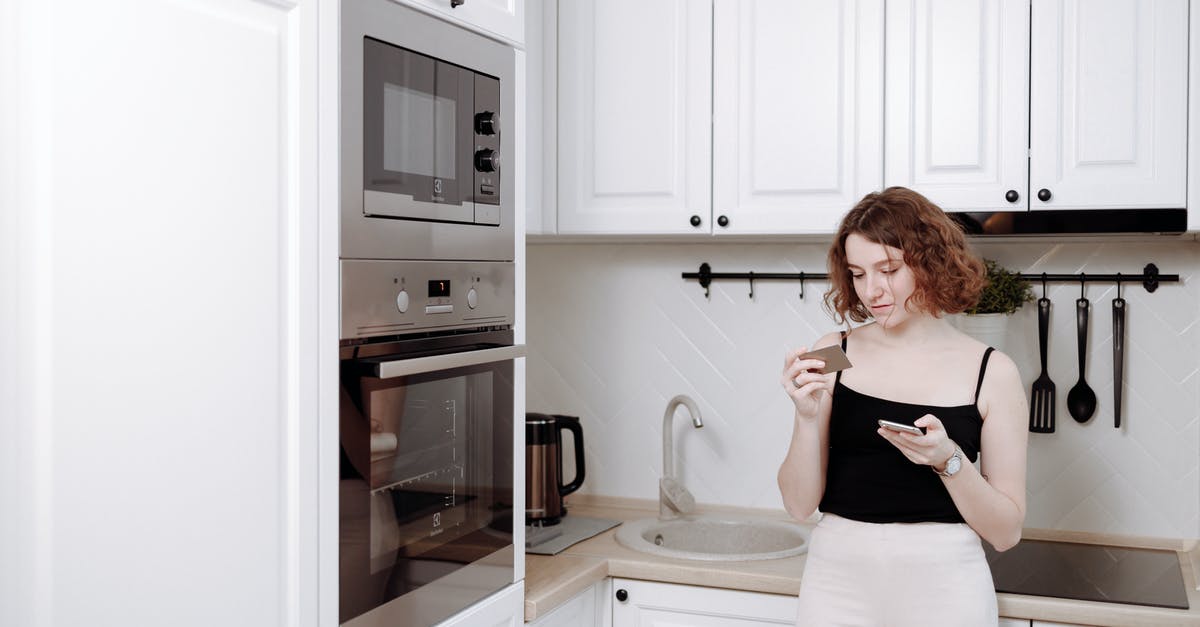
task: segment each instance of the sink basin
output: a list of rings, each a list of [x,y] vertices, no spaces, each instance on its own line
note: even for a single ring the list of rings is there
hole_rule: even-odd
[[[800,525],[779,520],[724,518],[700,516],[667,520],[643,519],[625,523],[617,529],[616,538],[619,543],[631,549],[659,556],[694,560],[727,561],[760,560],[783,558],[803,554],[807,549],[810,530]]]

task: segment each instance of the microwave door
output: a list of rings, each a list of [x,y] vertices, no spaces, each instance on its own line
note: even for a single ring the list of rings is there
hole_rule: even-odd
[[[364,38],[363,122],[364,214],[371,216],[447,222],[472,222],[474,218],[473,189],[474,185],[473,146],[474,73],[430,57],[371,39]]]

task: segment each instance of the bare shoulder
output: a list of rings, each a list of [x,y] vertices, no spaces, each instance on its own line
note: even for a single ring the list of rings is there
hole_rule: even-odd
[[[980,392],[979,405],[985,420],[993,416],[1000,415],[1012,416],[1012,420],[1022,420],[1027,409],[1025,393],[1019,370],[1014,361],[1003,352],[995,350],[989,359]]]
[[[1005,353],[999,350],[994,350],[989,358],[989,362],[985,374],[985,387],[987,384],[987,379],[991,379],[995,382],[1007,386],[1014,383],[1020,385],[1020,373],[1018,368],[1014,361]]]

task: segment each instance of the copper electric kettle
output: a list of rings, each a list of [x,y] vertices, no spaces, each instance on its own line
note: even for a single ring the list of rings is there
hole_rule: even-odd
[[[532,413],[526,413],[526,524],[556,525],[566,513],[562,498],[579,489],[585,479],[584,446],[581,426],[578,417]],[[563,475],[561,449],[562,443],[561,434],[565,429],[573,433],[575,469],[574,477],[570,483],[563,484]]]

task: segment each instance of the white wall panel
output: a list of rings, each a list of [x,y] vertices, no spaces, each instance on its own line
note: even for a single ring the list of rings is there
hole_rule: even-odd
[[[824,271],[825,245],[735,244],[657,245],[530,245],[528,280],[528,410],[581,416],[587,445],[588,476],[581,491],[596,494],[655,499],[661,464],[661,416],[668,400],[680,392],[693,396],[703,413],[705,427],[697,430],[681,419],[675,423],[677,470],[698,501],[756,507],[782,507],[774,478],[791,433],[791,406],[777,383],[784,350],[808,343],[834,327],[819,301],[826,284],[809,281],[802,301],[794,282],[756,282],[752,301],[747,281],[714,282],[709,300],[695,281],[683,281],[679,275],[709,261],[715,271]],[[1086,286],[1092,304],[1087,379],[1099,396],[1098,412],[1087,425],[1074,422],[1065,410],[1066,391],[1077,379],[1074,303],[1080,289],[1077,284],[1051,284],[1050,375],[1060,389],[1056,434],[1030,436],[1027,526],[1170,537],[1200,537],[1200,294],[1200,251],[1194,243],[1162,240],[1154,243],[982,244],[980,251],[1021,272],[1138,272],[1151,260],[1165,273],[1180,273],[1182,283],[1164,283],[1152,294],[1136,283],[1122,286],[1128,309],[1123,428],[1113,429],[1112,406],[1111,300],[1117,291],[1111,283]],[[1025,307],[1012,319],[1004,348],[1021,369],[1027,391],[1038,372],[1036,307]]]

